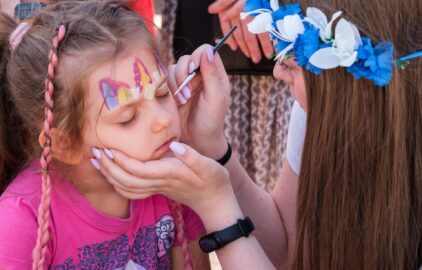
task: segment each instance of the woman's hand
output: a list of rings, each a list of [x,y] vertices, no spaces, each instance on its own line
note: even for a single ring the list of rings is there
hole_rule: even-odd
[[[236,203],[234,195],[227,170],[215,161],[200,154],[190,147],[184,144],[173,142],[170,146],[177,158],[165,158],[158,160],[143,162],[130,158],[118,151],[112,150],[112,154],[103,152],[100,159],[96,160],[100,163],[100,171],[121,195],[130,199],[142,199],[157,194],[162,194],[172,199],[187,205],[199,214],[210,214],[203,212],[208,210],[212,207],[220,206],[224,209],[223,205]],[[112,155],[113,159],[108,158]]]
[[[227,74],[218,53],[213,54],[211,45],[203,45],[194,51],[192,55],[186,55],[181,57],[176,64],[169,67],[169,73],[168,84],[172,92],[174,93],[191,72],[200,66],[200,72],[181,93],[176,96],[179,101],[179,112],[181,120],[182,130],[182,134],[181,141],[186,143],[192,146],[202,154],[215,159],[221,158],[227,150],[227,144],[223,134],[224,124],[224,120],[227,113],[230,100],[230,85]]]
[[[243,10],[245,0],[217,0],[212,4],[208,8],[209,13],[218,15],[221,29],[224,35],[235,25],[239,25],[239,30],[234,33],[232,37],[227,40],[227,43],[234,52],[239,47],[245,56],[252,59],[253,63],[260,63],[263,53],[266,58],[270,59],[274,52],[273,46],[268,34],[262,34],[256,35],[249,32],[246,25],[253,19],[251,17],[244,20],[240,20],[240,14]],[[262,47],[262,53],[260,52]]]

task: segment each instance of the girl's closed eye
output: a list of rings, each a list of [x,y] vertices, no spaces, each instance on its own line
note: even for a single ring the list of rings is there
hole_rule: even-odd
[[[137,117],[137,112],[134,112],[123,116],[119,122],[117,123],[122,126],[127,126],[134,122],[134,121]]]

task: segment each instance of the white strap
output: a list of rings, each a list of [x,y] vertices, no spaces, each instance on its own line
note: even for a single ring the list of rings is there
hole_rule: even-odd
[[[306,129],[307,115],[305,111],[301,107],[297,101],[295,101],[292,109],[289,126],[288,135],[287,141],[286,152],[287,159],[292,169],[298,174],[300,173],[301,164],[301,160]]]

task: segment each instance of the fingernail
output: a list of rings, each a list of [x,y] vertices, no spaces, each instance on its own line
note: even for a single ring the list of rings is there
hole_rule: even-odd
[[[101,154],[99,150],[97,148],[93,147],[92,149],[92,153],[96,159],[101,159]]]
[[[100,166],[97,160],[93,158],[91,158],[90,161],[91,163],[95,169],[100,170],[101,167]]]
[[[257,57],[253,57],[252,60],[255,64],[259,63],[260,61],[261,60]]]
[[[211,63],[214,61],[214,54],[212,49],[210,47],[209,49],[208,47],[207,52],[208,61]]]
[[[272,57],[272,53],[268,53],[267,55],[266,53],[266,58],[269,59],[273,58]]]
[[[191,90],[186,86],[182,89],[182,93],[186,100],[189,100],[191,96]]]
[[[190,73],[194,72],[194,71],[196,68],[195,63],[193,62],[191,62],[188,67],[188,72]]]
[[[113,154],[109,149],[105,148],[104,151],[104,152],[107,156],[108,157],[111,159],[114,159],[114,155]]]
[[[170,148],[174,153],[178,155],[182,155],[185,154],[186,150],[184,146],[181,144],[177,142],[172,142],[169,147],[170,147]]]
[[[186,104],[187,101],[182,94],[183,93],[178,93],[176,96],[176,97],[181,104]],[[182,90],[183,92],[183,89]]]

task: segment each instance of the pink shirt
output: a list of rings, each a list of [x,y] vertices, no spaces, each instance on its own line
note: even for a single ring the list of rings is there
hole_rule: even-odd
[[[47,249],[45,269],[126,269],[171,269],[170,248],[178,244],[175,238],[175,226],[172,213],[171,203],[166,197],[158,195],[145,199],[131,201],[131,209],[130,218],[122,219],[105,215],[96,210],[64,177],[54,173],[52,177],[51,209],[50,214],[50,239]],[[38,166],[33,164],[20,173],[18,177],[12,182],[0,198],[0,269],[31,269],[32,261],[31,253],[35,245],[37,234],[37,211],[40,200],[41,190],[41,179]],[[198,216],[187,207],[183,207],[186,235],[189,241],[195,240],[204,233],[204,228]]]

